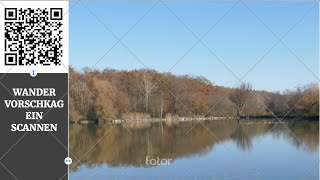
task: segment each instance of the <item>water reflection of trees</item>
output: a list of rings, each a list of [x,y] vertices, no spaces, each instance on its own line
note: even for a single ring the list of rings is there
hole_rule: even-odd
[[[236,127],[235,131],[231,134],[231,137],[236,143],[239,148],[245,151],[248,150],[250,150],[252,146],[251,138],[249,136],[241,123],[239,122]]]
[[[317,152],[319,145],[318,122],[300,121],[298,122],[294,121],[286,122],[286,125],[303,143],[296,139],[283,125],[279,124],[270,132],[270,130],[275,124],[269,124],[265,121],[245,121],[238,123],[232,120],[225,121],[205,121],[204,124],[214,133],[215,137],[203,126],[200,123],[194,126],[195,122],[185,122],[170,126],[164,125],[157,123],[146,123],[130,125],[104,125],[99,126],[93,125],[86,126],[82,125],[72,125],[70,128],[70,150],[77,158],[81,158],[93,146],[99,141],[99,142],[82,160],[88,167],[105,163],[112,166],[145,166],[145,156],[156,157],[177,159],[176,158],[203,154],[209,151],[219,143],[230,140],[234,140],[239,149],[246,151],[251,149],[252,145],[252,138],[270,133],[275,136],[282,137],[291,142],[295,147],[307,149],[310,152]],[[126,128],[130,129],[131,133]],[[75,166],[74,170],[78,169]]]
[[[319,143],[319,122],[313,121],[315,122],[305,121],[290,121],[285,124],[287,127],[284,126],[280,123],[274,128],[272,132],[274,136],[281,137],[285,138],[286,139],[292,143],[296,148],[301,148],[310,152],[314,153],[318,153]]]

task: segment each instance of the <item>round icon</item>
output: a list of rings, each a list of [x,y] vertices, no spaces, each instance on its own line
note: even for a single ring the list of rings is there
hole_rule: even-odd
[[[37,76],[37,71],[34,69],[33,68],[30,72],[30,76],[33,77]]]
[[[64,161],[66,165],[70,165],[72,163],[72,159],[70,157],[66,157]]]

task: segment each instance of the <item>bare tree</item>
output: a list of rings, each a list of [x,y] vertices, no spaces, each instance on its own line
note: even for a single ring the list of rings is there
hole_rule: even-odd
[[[241,113],[244,109],[246,105],[248,99],[249,99],[252,89],[252,87],[250,83],[243,83],[231,94],[230,99],[234,104],[235,104],[237,113],[237,117],[239,117]]]
[[[149,106],[149,99],[151,95],[152,92],[157,88],[156,83],[155,85],[152,81],[152,78],[149,72],[146,70],[143,74],[142,83],[142,87],[145,94],[145,112],[147,113],[149,109],[148,104]]]

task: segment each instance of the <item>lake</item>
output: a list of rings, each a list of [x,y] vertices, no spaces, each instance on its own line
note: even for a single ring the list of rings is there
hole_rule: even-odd
[[[287,120],[277,124],[278,120],[264,119],[257,120],[243,120],[239,123],[235,120],[196,121],[174,123],[146,122],[140,122],[119,124],[85,125],[74,124],[70,126],[70,150],[73,155],[73,163],[70,167],[70,180],[87,179],[162,179],[180,179],[184,180],[191,179],[238,179],[242,180],[255,179],[289,180],[296,179],[319,179],[318,171],[319,167],[319,121]],[[163,163],[154,164],[158,157]],[[77,159],[81,159],[81,163],[77,163]],[[148,155],[148,164],[146,159]]]

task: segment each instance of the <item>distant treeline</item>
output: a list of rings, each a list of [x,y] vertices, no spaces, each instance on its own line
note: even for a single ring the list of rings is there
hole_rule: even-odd
[[[147,117],[164,117],[169,115],[182,117],[205,116],[265,116],[276,115],[280,117],[286,115],[291,117],[296,116],[310,117],[319,115],[319,89],[318,84],[310,84],[280,93],[276,92],[257,91],[253,89],[250,83],[241,83],[235,89],[218,86],[203,77],[195,77],[187,75],[181,76],[174,75],[170,73],[160,73],[154,70],[140,69],[142,70],[121,71],[110,69],[106,69],[102,71],[94,70],[87,68],[80,72],[70,68],[70,120],[75,121],[81,119],[113,119],[118,118],[129,119],[136,116]]]

